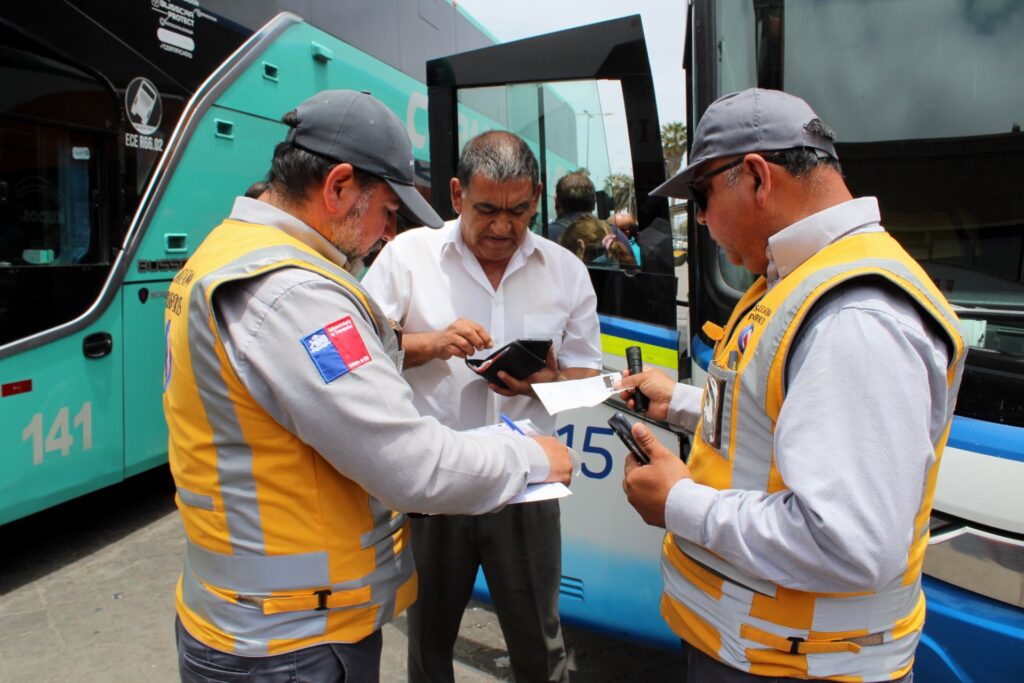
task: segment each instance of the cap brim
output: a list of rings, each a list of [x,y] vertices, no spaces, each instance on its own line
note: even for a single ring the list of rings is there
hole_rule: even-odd
[[[663,196],[690,200],[692,197],[688,184],[694,176],[694,172],[696,168],[704,160],[689,165],[670,179],[655,188],[649,194],[653,196]]]
[[[404,215],[409,219],[435,229],[443,226],[444,222],[414,187],[389,180],[386,180],[398,197]]]

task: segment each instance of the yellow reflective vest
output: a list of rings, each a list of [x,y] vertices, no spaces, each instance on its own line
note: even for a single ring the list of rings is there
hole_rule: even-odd
[[[740,300],[715,347],[689,462],[694,481],[720,490],[741,489],[773,493],[788,489],[773,457],[773,431],[785,398],[784,372],[793,339],[812,306],[828,291],[855,278],[881,277],[903,290],[947,337],[950,353],[947,372],[948,406],[945,429],[933,443],[935,457],[915,523],[915,531],[901,578],[874,592],[825,594],[793,590],[744,573],[722,558],[686,540],[666,533],[661,564],[665,583],[661,612],[676,634],[705,653],[737,669],[766,676],[852,681],[896,679],[909,671],[924,620],[925,604],[921,586],[921,567],[929,536],[929,520],[940,458],[948,436],[955,397],[964,361],[964,346],[955,313],[921,267],[884,231],[849,235],[822,249],[769,290],[761,277]]]
[[[213,311],[213,295],[221,284],[260,276],[281,268],[303,268],[337,283],[375,329],[393,360],[399,351],[394,332],[385,321],[378,321],[356,280],[308,246],[274,227],[228,220],[214,230],[176,276],[169,290],[165,320],[167,343],[164,406],[169,429],[169,459],[177,490],[176,500],[187,538],[185,569],[177,587],[176,608],[185,628],[198,640],[218,650],[249,656],[271,655],[327,642],[356,642],[373,633],[415,600],[416,584],[405,516],[390,510],[273,419],[244,386],[229,361]]]

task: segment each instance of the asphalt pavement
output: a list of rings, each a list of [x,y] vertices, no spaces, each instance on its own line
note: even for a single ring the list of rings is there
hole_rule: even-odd
[[[0,528],[0,681],[103,683],[171,683],[178,680],[173,633],[173,594],[184,551],[183,534],[173,502],[173,486],[166,466]],[[666,682],[685,679],[685,664],[680,654],[654,650],[573,628],[564,629],[573,682],[625,681]],[[473,602],[465,613],[455,654],[456,680],[469,683],[512,680],[504,641],[494,613],[488,605]],[[406,625],[404,615],[384,628],[381,682],[394,683],[406,681]]]

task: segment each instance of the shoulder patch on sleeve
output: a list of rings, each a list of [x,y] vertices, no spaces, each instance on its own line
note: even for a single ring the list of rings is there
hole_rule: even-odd
[[[346,316],[304,337],[300,340],[325,383],[329,383],[368,362],[372,360],[361,337],[350,316]]]

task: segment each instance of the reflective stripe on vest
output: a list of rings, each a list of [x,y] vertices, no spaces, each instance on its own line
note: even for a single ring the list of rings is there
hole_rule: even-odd
[[[305,269],[336,282],[373,326],[390,354],[398,353],[393,330],[377,321],[371,304],[354,279],[301,242],[272,227],[228,221],[213,231],[171,286],[184,305],[179,316],[168,310],[168,342],[174,367],[165,396],[172,466],[178,488],[178,502],[188,541],[186,566],[179,586],[177,608],[184,624],[193,636],[212,647],[248,656],[274,654],[324,642],[355,642],[373,633],[415,598],[415,578],[405,516],[389,510],[278,423],[251,396],[228,361],[213,312],[213,294],[220,285],[259,276],[284,267]],[[297,331],[296,352],[302,352]]]
[[[689,463],[695,481],[719,489],[741,489],[773,493],[787,488],[773,461],[773,429],[784,399],[785,364],[796,332],[815,302],[833,288],[854,278],[880,277],[902,289],[944,332],[950,344],[946,425],[931,436],[935,452],[904,573],[878,592],[827,594],[796,591],[747,575],[725,560],[687,541],[666,533],[662,562],[665,587],[661,612],[676,633],[701,650],[735,668],[766,676],[815,677],[835,680],[886,679],[909,671],[925,613],[919,577],[939,460],[946,441],[964,359],[964,348],[956,316],[925,273],[887,233],[864,233],[842,239],[819,252],[768,291],[763,277],[742,297],[716,346]],[[720,392],[720,412],[716,415],[708,394]],[[717,430],[708,426],[717,419]]]

